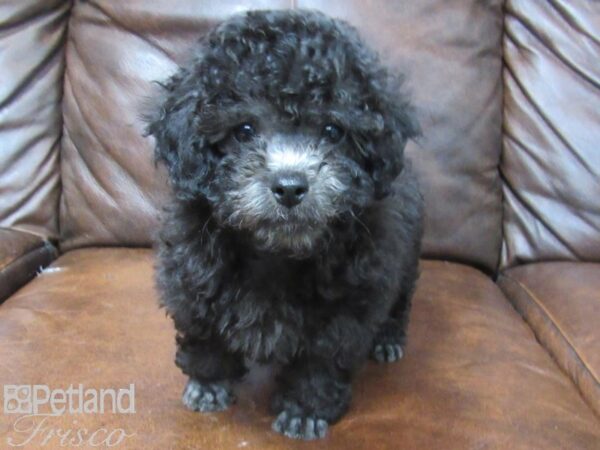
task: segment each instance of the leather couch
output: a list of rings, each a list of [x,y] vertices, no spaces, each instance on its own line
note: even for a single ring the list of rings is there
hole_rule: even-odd
[[[129,449],[280,449],[287,448],[378,449],[496,448],[509,449],[600,449],[600,43],[600,4],[592,0],[441,0],[347,1],[85,0],[3,0],[0,7],[0,296],[0,382],[4,387],[4,409],[0,417],[0,448],[67,448],[116,445]],[[228,14],[248,8],[316,8],[354,23],[390,66],[404,73],[418,111],[424,136],[407,149],[421,178],[427,213],[422,272],[416,294],[406,355],[400,363],[389,365],[368,364],[357,377],[352,408],[322,442],[305,443],[289,440],[271,431],[266,401],[272,386],[272,368],[256,367],[240,387],[238,404],[225,413],[202,415],[187,411],[179,400],[185,379],[174,364],[174,333],[170,321],[157,306],[151,245],[167,190],[164,172],[152,162],[152,140],[143,137],[142,114],[157,90],[153,82],[171,74],[203,31]],[[85,413],[24,417],[11,411],[9,385],[24,385],[63,389],[80,384],[89,389],[135,387],[135,413]]]

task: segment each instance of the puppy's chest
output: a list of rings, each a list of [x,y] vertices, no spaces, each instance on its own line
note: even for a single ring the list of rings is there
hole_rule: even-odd
[[[239,277],[241,285],[246,292],[254,292],[259,295],[274,297],[279,297],[285,294],[289,302],[293,302],[302,298],[312,297],[315,283],[315,266],[312,262],[291,260],[279,257],[263,258],[257,258],[244,259],[239,268]]]
[[[231,303],[222,311],[219,327],[231,350],[241,352],[251,360],[262,361],[276,360],[287,361],[303,348],[320,323],[325,322],[330,312],[330,303],[320,297],[318,291],[319,279],[316,265],[308,261],[292,261],[276,258],[270,259],[252,259],[244,261],[244,265],[238,268],[235,285],[230,287],[235,290]]]

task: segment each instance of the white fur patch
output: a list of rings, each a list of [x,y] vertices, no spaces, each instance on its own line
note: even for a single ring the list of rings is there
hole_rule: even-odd
[[[316,170],[321,162],[322,160],[321,156],[316,152],[286,146],[282,146],[275,149],[270,149],[267,153],[266,164],[267,162],[267,168],[273,172],[285,170],[302,172],[304,173]]]

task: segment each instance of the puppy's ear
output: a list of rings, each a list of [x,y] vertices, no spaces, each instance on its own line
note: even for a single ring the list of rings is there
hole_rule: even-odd
[[[206,137],[199,130],[198,123],[199,119],[196,112],[198,103],[197,91],[190,86],[185,86],[191,82],[184,77],[175,76],[163,88],[167,91],[167,95],[155,116],[148,119],[147,134],[155,137],[155,160],[159,163],[164,163],[168,170],[170,179],[176,195],[186,198],[194,198],[201,194],[207,195],[208,180],[214,168],[214,163]]]
[[[375,189],[375,198],[379,200],[390,194],[392,183],[404,168],[404,149],[408,140],[420,136],[420,129],[414,109],[407,100],[397,95],[390,94],[387,101],[382,102],[383,107],[384,131],[374,144],[375,148],[367,163],[369,167],[369,171],[373,180]]]

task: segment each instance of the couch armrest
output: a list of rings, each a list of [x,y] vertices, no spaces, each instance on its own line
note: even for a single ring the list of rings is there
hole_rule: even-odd
[[[6,228],[0,228],[0,304],[14,292],[34,277],[38,270],[46,266],[57,257],[58,252],[54,246],[48,241],[39,236],[23,231]]]

